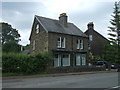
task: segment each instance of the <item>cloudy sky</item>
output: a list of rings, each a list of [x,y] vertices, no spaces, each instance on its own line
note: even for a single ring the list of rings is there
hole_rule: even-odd
[[[19,31],[19,32],[21,36],[21,40],[20,44],[24,45],[29,44],[29,38],[31,30],[32,25],[33,23],[34,15],[38,15],[58,20],[59,14],[63,13],[67,13],[68,17],[68,21],[73,23],[83,31],[83,32],[87,30],[87,25],[89,22],[93,22],[95,25],[95,30],[107,38],[108,37],[107,34],[108,26],[112,25],[109,22],[112,17],[111,18],[112,11],[113,13],[114,2],[120,0],[35,0],[31,1],[27,0],[2,0],[2,2],[0,2],[0,6],[2,13],[0,16],[0,22],[6,22],[10,24]]]

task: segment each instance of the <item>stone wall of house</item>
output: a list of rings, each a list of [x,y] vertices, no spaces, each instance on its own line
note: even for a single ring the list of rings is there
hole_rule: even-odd
[[[54,33],[48,33],[48,49],[49,51],[54,50],[61,50],[65,51],[63,50],[67,51],[71,51],[76,52],[73,54],[72,52],[71,57],[70,63],[71,61],[70,65],[72,66],[75,66],[75,55],[73,55],[78,52],[80,53],[84,52],[86,55],[86,60],[87,58],[86,64],[88,64],[88,38],[77,36],[68,35],[64,34]],[[65,38],[65,48],[58,48],[57,45],[57,41],[59,37]],[[84,45],[82,50],[79,49],[78,51],[77,46],[77,40],[79,39],[83,40]]]
[[[75,51],[82,51],[80,52],[85,51],[87,52],[88,50],[88,39],[83,37],[77,36],[68,35],[64,34],[54,33],[49,33],[48,36],[48,42],[49,40],[48,45],[48,50],[67,50],[71,51],[70,50]],[[65,48],[57,48],[57,41],[59,37],[65,38]],[[77,39],[82,39],[84,42],[84,47],[82,50],[78,49],[80,50],[77,50],[76,46],[77,48]]]
[[[102,56],[104,48],[106,44],[107,42],[108,44],[108,40],[104,37],[94,30],[89,30],[85,33],[88,35],[92,35],[93,39],[92,41],[89,41],[91,46],[91,51],[93,55],[98,56]]]
[[[33,25],[34,25],[32,29],[33,29],[32,32],[30,40],[30,52],[33,53],[37,53],[45,51],[48,51],[48,34],[44,29],[42,26],[43,25],[41,25],[36,21],[38,20],[36,20]],[[38,23],[40,26],[39,33],[36,33],[35,28],[35,27]],[[35,50],[33,50],[33,43],[35,39]]]

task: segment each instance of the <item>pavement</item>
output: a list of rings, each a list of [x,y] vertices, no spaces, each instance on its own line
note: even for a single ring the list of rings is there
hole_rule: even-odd
[[[14,79],[18,79],[31,78],[38,78],[47,77],[51,77],[64,76],[75,75],[79,75],[90,74],[103,73],[107,73],[116,72],[116,70],[112,70],[110,71],[99,71],[85,72],[77,72],[67,73],[63,73],[49,74],[43,74],[33,75],[19,76],[12,76],[2,77],[2,80]]]

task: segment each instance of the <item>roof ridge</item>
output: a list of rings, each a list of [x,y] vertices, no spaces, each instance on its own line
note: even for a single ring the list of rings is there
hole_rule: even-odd
[[[46,17],[35,15],[35,16],[47,19],[56,21],[60,21],[59,20],[55,19],[53,19]],[[74,24],[71,22],[66,22],[69,24]]]

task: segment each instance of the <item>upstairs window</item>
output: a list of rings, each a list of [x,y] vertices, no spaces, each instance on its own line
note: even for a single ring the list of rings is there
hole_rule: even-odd
[[[80,47],[79,42],[80,44],[80,40],[77,40],[77,49],[81,48]]]
[[[61,38],[62,37],[58,38],[57,43],[57,47],[60,48],[61,48]]]
[[[83,49],[83,40],[79,40],[78,38],[77,43],[77,49]]]
[[[92,41],[93,40],[93,36],[91,35],[89,35],[89,40]]]
[[[37,24],[36,27],[36,34],[40,33],[39,32],[39,24]]]
[[[61,38],[61,37],[57,39],[57,47],[60,48],[65,48],[65,38]]]
[[[80,49],[83,49],[83,40],[80,40]]]
[[[61,44],[62,48],[65,48],[65,38],[61,38]]]

